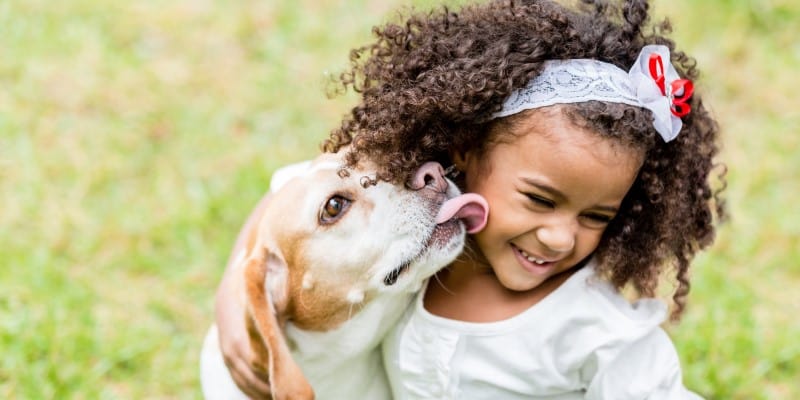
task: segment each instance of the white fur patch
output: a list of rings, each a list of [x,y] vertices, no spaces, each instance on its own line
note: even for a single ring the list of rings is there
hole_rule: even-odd
[[[314,281],[312,276],[310,272],[306,272],[303,277],[302,282],[302,288],[306,290],[312,289],[314,285]]]
[[[316,164],[312,165],[312,167],[308,170],[306,174],[309,175],[318,171],[328,169],[338,169],[343,165],[337,161],[327,161],[325,162],[320,162]]]
[[[359,304],[364,301],[365,294],[363,290],[356,288],[352,288],[347,294],[346,299],[349,303],[354,304]]]
[[[233,266],[234,264],[237,268],[241,269],[243,266],[243,262],[245,259],[247,255],[247,250],[245,249],[241,249],[237,254],[232,263]]]
[[[310,175],[318,171],[325,169],[337,169],[341,167],[341,163],[329,161],[319,163],[312,165],[312,161],[305,161],[303,162],[295,163],[281,168],[275,171],[273,174],[270,185],[270,191],[274,193],[287,183],[291,179],[298,177]]]
[[[287,291],[288,274],[288,270],[285,266],[284,261],[274,254],[270,253],[267,257],[267,273],[265,285],[265,289],[274,308],[278,304],[285,304],[287,300],[288,290]]]

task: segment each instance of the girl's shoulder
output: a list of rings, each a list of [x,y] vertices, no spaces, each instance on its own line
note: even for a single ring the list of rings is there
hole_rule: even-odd
[[[638,398],[661,399],[700,399],[697,395],[687,390],[683,385],[679,358],[670,337],[660,326],[666,320],[668,312],[666,304],[662,301],[650,298],[641,299],[633,302],[629,301],[609,283],[601,278],[593,271],[585,271],[586,279],[577,283],[573,289],[584,294],[582,303],[586,309],[598,314],[583,330],[578,319],[573,320],[573,324],[565,330],[575,332],[575,336],[566,338],[562,345],[566,346],[571,341],[585,339],[594,341],[580,350],[580,374],[586,381],[587,386],[586,399],[629,399]]]
[[[589,353],[598,347],[623,346],[660,329],[660,325],[666,320],[668,311],[665,303],[657,299],[642,299],[632,302],[627,299],[607,281],[597,274],[592,261],[571,276],[554,291],[535,305],[518,316],[521,330],[534,326],[544,330],[554,341],[563,342],[565,346],[575,346],[575,343],[582,343],[583,351]]]
[[[645,298],[634,301],[629,300],[612,285],[595,272],[594,261],[590,263],[577,272],[558,289],[561,293],[560,299],[564,302],[569,302],[565,306],[569,307],[573,313],[583,316],[594,315],[597,322],[628,329],[638,326],[645,327],[651,327],[659,325],[665,321],[668,312],[666,304],[661,300],[653,298]]]

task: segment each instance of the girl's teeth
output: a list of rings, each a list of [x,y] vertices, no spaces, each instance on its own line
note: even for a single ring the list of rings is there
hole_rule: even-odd
[[[546,263],[546,261],[536,259],[527,254],[525,251],[520,250],[521,253],[528,261],[541,265]]]

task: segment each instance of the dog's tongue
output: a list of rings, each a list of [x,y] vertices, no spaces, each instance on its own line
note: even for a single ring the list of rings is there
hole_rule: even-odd
[[[442,206],[435,220],[437,224],[445,222],[453,218],[461,219],[464,223],[468,233],[474,233],[483,229],[486,224],[488,217],[488,202],[481,196],[474,193],[467,193],[448,200]]]

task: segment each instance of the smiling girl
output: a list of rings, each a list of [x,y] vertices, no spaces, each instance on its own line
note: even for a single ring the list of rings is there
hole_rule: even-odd
[[[585,1],[573,8],[549,0],[495,1],[416,14],[374,30],[377,40],[353,53],[353,70],[344,79],[361,94],[361,102],[327,143],[330,151],[346,144],[352,145],[351,160],[366,157],[384,166],[379,178],[403,182],[424,161],[434,159],[461,172],[456,180],[463,191],[481,194],[489,202],[489,219],[483,231],[473,234],[465,254],[431,280],[384,343],[384,362],[396,399],[531,399],[677,399],[698,397],[684,387],[676,348],[660,325],[671,315],[667,304],[654,297],[661,283],[674,285],[672,316],[676,321],[686,306],[691,258],[714,240],[714,214],[723,216],[721,204],[709,181],[717,151],[717,125],[694,90],[695,63],[664,36],[669,24],[648,25],[648,3],[643,0],[628,0],[615,5],[605,1]],[[630,287],[633,302],[621,294]]]

